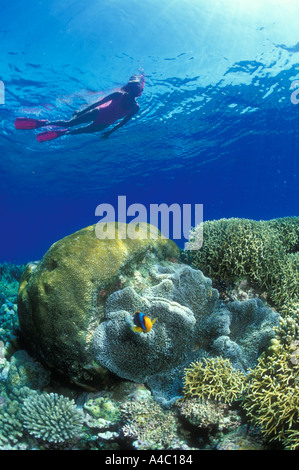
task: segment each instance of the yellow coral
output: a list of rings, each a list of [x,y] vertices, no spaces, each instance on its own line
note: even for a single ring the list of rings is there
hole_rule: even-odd
[[[228,359],[224,359],[221,357],[208,359],[204,358],[202,362],[198,362],[192,363],[190,367],[185,370],[183,394],[185,398],[193,397],[213,399],[219,401],[230,403],[240,398],[244,388],[245,376],[242,372],[235,370]]]
[[[246,411],[249,418],[254,424],[260,426],[264,434],[272,440],[280,440],[288,449],[299,449],[299,379],[298,375],[299,369],[299,363],[294,360],[294,352],[291,347],[286,349],[282,346],[275,343],[265,355],[265,353],[259,358],[258,365],[252,370],[247,378],[247,383],[245,396],[243,406]]]

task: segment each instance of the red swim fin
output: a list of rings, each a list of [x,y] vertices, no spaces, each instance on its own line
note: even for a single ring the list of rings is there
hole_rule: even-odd
[[[37,134],[37,139],[39,142],[43,142],[55,139],[65,134],[68,130],[69,129],[61,129],[63,130],[49,131],[48,131]]]
[[[22,117],[20,118],[16,118],[15,123],[15,128],[18,129],[24,130],[35,129],[41,127],[46,126],[49,121],[45,120],[41,120],[30,118]]]

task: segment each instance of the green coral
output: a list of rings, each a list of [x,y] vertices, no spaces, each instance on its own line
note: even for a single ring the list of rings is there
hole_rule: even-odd
[[[279,440],[289,450],[299,449],[299,379],[298,375],[299,369],[299,342],[295,341],[290,344],[288,348],[280,344],[278,340],[272,340],[272,344],[267,352],[260,357],[257,366],[252,370],[247,378],[246,391],[243,401],[243,406],[247,413],[248,417],[255,425],[260,426],[265,436],[269,437],[270,440]]]
[[[8,263],[0,264],[0,304],[4,301],[11,302],[16,302],[18,291],[19,283],[22,273],[25,269],[25,265],[16,265]]]
[[[24,425],[30,435],[49,443],[62,443],[78,437],[80,433],[83,423],[83,412],[76,406],[74,401],[67,398],[56,393],[42,393],[25,399],[22,409],[22,417]]]
[[[5,449],[9,450],[25,448],[27,444],[24,434],[24,431],[22,415],[22,405],[25,399],[31,395],[36,393],[35,391],[31,391],[28,387],[17,388],[17,387],[11,391],[9,395],[4,391],[1,392],[0,411],[0,449]]]
[[[128,401],[121,406],[122,420],[123,420],[122,433],[125,438],[133,442],[133,447],[139,450],[153,449],[167,449],[178,448],[180,444],[177,434],[177,419],[171,411],[162,409],[158,404],[151,399],[137,402],[133,401]]]
[[[7,384],[9,388],[17,387],[21,387],[25,386],[34,389],[40,389],[44,387],[49,384],[50,378],[50,372],[45,369],[40,363],[36,361],[24,350],[19,350],[13,354],[10,360],[10,366],[7,378]]]
[[[275,333],[277,338],[281,344],[288,345],[293,341],[299,338],[299,310],[297,314],[292,315],[286,315],[282,318],[280,318],[279,326],[274,328]]]
[[[6,342],[10,340],[19,326],[17,311],[17,305],[7,301],[0,307],[0,338]]]
[[[213,400],[193,398],[181,400],[177,403],[180,413],[189,423],[198,428],[207,430],[211,433],[216,432],[221,432],[231,430],[239,426],[241,421],[241,419],[236,410],[231,410],[227,403],[219,403]]]
[[[117,424],[120,419],[121,415],[119,409],[119,404],[114,400],[113,400],[108,397],[103,397],[99,397],[89,398],[85,403],[83,408],[87,413],[89,417],[85,419],[87,423],[90,428],[109,429],[112,428]]]
[[[6,397],[2,397],[2,402],[0,408],[0,449],[2,450],[6,449],[9,450],[15,448],[19,442],[23,435],[23,429],[21,417],[20,407],[18,401],[14,400],[11,400]]]
[[[208,398],[221,402],[230,403],[233,401],[240,399],[242,392],[244,388],[245,376],[243,373],[233,368],[228,358],[224,360],[221,356],[216,358],[204,358],[202,362],[196,362],[191,364],[189,368],[185,369],[183,394],[185,398],[196,397],[200,399]]]
[[[281,313],[296,312],[299,306],[298,285],[299,278],[298,274],[299,224],[299,217],[287,217],[280,219],[275,219],[268,221],[257,221],[246,219],[235,218],[207,221],[193,230],[190,236],[190,241],[196,241],[203,230],[203,244],[200,249],[185,251],[183,255],[184,259],[192,264],[197,268],[201,270],[215,282],[232,282],[242,277],[247,277],[260,287],[269,290],[270,297]]]

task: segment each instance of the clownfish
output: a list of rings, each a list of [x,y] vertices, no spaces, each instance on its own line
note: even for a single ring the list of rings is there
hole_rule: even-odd
[[[147,316],[138,310],[134,315],[133,321],[136,326],[132,326],[132,330],[136,332],[140,332],[148,333],[157,319],[156,317],[152,322],[151,319]]]

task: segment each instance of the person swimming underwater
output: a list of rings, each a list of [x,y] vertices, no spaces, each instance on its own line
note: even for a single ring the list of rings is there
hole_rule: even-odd
[[[133,74],[130,78],[127,84],[123,86],[120,90],[113,93],[96,102],[83,110],[75,112],[72,119],[68,120],[60,120],[51,122],[46,120],[41,120],[30,118],[16,118],[15,123],[15,129],[35,129],[46,126],[64,126],[64,129],[54,130],[44,132],[37,134],[37,141],[42,142],[54,139],[63,135],[72,135],[86,133],[92,133],[102,131],[117,121],[122,119],[117,125],[102,134],[102,138],[107,139],[110,135],[128,122],[139,110],[139,105],[135,99],[142,94],[145,82],[143,75],[139,76]],[[91,124],[74,129],[68,128],[87,123]]]

